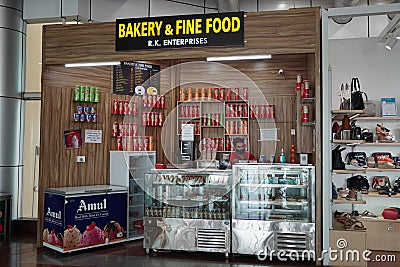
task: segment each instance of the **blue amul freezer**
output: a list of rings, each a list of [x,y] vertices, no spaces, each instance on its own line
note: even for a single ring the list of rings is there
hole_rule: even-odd
[[[95,185],[93,186],[65,187],[59,188],[49,188],[45,190],[44,217],[43,242],[43,246],[50,248],[63,253],[68,252],[107,245],[113,243],[123,242],[127,240],[127,187],[108,185]]]

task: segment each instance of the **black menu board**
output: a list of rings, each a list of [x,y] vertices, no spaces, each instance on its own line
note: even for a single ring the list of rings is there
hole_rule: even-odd
[[[159,94],[160,86],[160,66],[146,63],[138,62],[129,62],[125,61],[118,65],[113,65],[113,94],[132,95],[143,95],[144,93],[155,94]]]

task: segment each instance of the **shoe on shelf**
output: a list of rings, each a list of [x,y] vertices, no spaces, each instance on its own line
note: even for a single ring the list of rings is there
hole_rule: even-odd
[[[349,194],[346,196],[346,200],[351,201],[357,201],[357,191],[353,190],[350,190]]]
[[[364,170],[364,168],[360,166],[357,160],[353,159],[350,163],[351,164],[346,164],[345,167],[346,170]]]
[[[379,167],[377,168],[387,169],[391,169],[395,168],[395,166],[392,162],[386,161],[378,161],[377,166]]]
[[[363,217],[367,217],[376,218],[377,216],[371,212],[367,210],[364,210],[360,215]]]

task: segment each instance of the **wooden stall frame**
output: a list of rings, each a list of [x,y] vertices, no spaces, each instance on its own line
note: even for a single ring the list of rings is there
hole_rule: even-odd
[[[299,57],[305,56],[307,78],[311,80],[315,96],[315,111],[321,109],[320,96],[320,25],[321,11],[319,7],[313,8],[300,8],[283,11],[252,12],[246,13],[245,24],[245,45],[241,47],[192,48],[115,52],[115,22],[71,25],[47,25],[43,27],[42,94],[40,155],[38,229],[37,245],[41,247],[43,226],[44,188],[52,187],[88,185],[109,183],[108,172],[110,143],[105,143],[102,148],[88,145],[78,150],[65,151],[60,137],[62,133],[53,131],[64,128],[76,127],[70,124],[72,89],[76,82],[102,88],[102,99],[98,109],[99,114],[103,112],[103,120],[95,127],[103,129],[103,136],[109,136],[110,120],[107,115],[110,104],[111,81],[107,80],[112,76],[112,67],[100,67],[86,68],[84,72],[79,68],[73,70],[64,68],[64,64],[72,63],[121,61],[146,61],[162,65],[162,68],[193,60],[205,60],[208,56],[228,55],[247,55],[266,54]],[[316,166],[316,199],[321,199],[321,136],[317,134],[321,132],[321,117],[315,112],[314,143],[315,152],[311,155]],[[316,256],[321,254],[321,202],[316,202]],[[170,88],[179,83],[179,73],[171,73],[166,86]],[[92,155],[84,165],[76,165],[75,156],[80,155]],[[178,95],[178,89],[170,93],[171,102],[169,108],[173,108]],[[292,87],[294,92],[294,85],[283,80],[282,83]],[[268,97],[279,99],[279,92]],[[292,74],[299,70],[294,68]],[[94,74],[95,80],[89,75]],[[290,77],[294,82],[296,77]]]

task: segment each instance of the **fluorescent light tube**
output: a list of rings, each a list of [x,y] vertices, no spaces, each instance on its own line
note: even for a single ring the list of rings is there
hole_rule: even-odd
[[[271,59],[271,55],[246,55],[244,56],[231,56],[213,57],[207,57],[207,61],[224,61],[241,60],[248,60],[267,59]]]
[[[65,64],[65,67],[84,67],[101,66],[119,65],[120,65],[120,62],[94,62],[90,63],[75,63]]]
[[[392,49],[397,42],[397,39],[395,38],[390,38],[390,40],[389,38],[385,44],[385,48],[389,50],[393,50]]]

